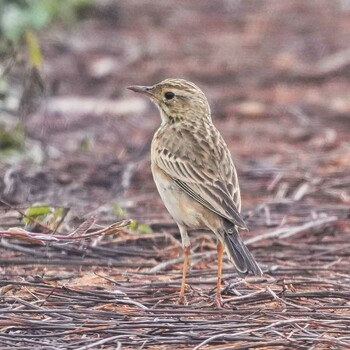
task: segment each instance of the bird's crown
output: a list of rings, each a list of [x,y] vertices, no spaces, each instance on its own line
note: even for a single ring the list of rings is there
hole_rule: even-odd
[[[201,89],[193,83],[182,79],[166,79],[159,83],[152,86],[132,86],[128,88],[132,90],[147,95],[156,104],[160,111],[163,123],[188,120],[195,121],[205,120],[210,122],[210,108],[207,99]]]

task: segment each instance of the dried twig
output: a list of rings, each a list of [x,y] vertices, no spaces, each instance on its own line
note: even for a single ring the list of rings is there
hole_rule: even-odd
[[[86,221],[82,224],[75,230],[73,232],[66,235],[52,234],[53,235],[31,232],[21,228],[13,228],[6,231],[0,231],[0,235],[17,238],[20,239],[43,245],[47,242],[56,242],[54,243],[71,242],[77,240],[82,240],[93,237],[103,235],[113,234],[117,232],[122,228],[130,224],[131,220],[124,220],[110,225],[104,228],[90,233],[85,232],[94,224],[94,219]]]
[[[246,240],[245,243],[250,244],[258,242],[266,239],[278,237],[279,238],[285,238],[290,237],[296,234],[307,231],[314,228],[321,227],[326,224],[337,221],[339,219],[334,216],[331,217],[321,218],[317,220],[307,222],[299,226],[293,227],[282,227],[270,232],[265,233],[251,238]]]

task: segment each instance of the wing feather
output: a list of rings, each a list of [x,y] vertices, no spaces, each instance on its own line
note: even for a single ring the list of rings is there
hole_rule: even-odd
[[[231,157],[226,145],[218,131],[214,128],[214,135],[204,135],[199,133],[198,139],[191,133],[185,133],[177,134],[174,129],[171,135],[175,135],[172,140],[162,137],[163,142],[158,142],[158,152],[164,154],[160,157],[157,157],[157,166],[166,174],[171,177],[180,188],[192,198],[220,216],[228,220],[240,228],[245,229],[246,225],[239,211],[240,207],[240,199],[236,173]],[[199,142],[202,137],[206,137],[206,142]],[[183,147],[178,147],[182,143]],[[215,147],[210,147],[214,143]]]

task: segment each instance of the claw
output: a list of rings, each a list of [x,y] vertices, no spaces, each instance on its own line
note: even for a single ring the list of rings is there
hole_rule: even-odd
[[[178,303],[181,305],[188,305],[188,303],[187,299],[185,295],[183,295],[179,297]]]

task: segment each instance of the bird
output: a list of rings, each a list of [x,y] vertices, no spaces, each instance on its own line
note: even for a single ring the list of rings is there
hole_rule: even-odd
[[[218,264],[215,302],[218,306],[222,306],[221,286],[223,251],[225,251],[239,274],[243,276],[250,272],[256,275],[262,276],[262,270],[242,240],[239,231],[248,229],[241,213],[241,197],[237,174],[229,149],[220,133],[212,122],[210,106],[204,93],[196,84],[183,79],[176,79],[170,78],[151,86],[129,86],[128,89],[146,96],[157,106],[160,112],[161,123],[153,138],[151,146],[151,167],[153,178],[163,203],[177,224],[181,237],[184,256],[179,302],[183,304],[187,303],[185,295],[186,279],[190,256],[191,245],[188,233],[189,230],[207,229],[213,232],[217,240],[217,248]]]

